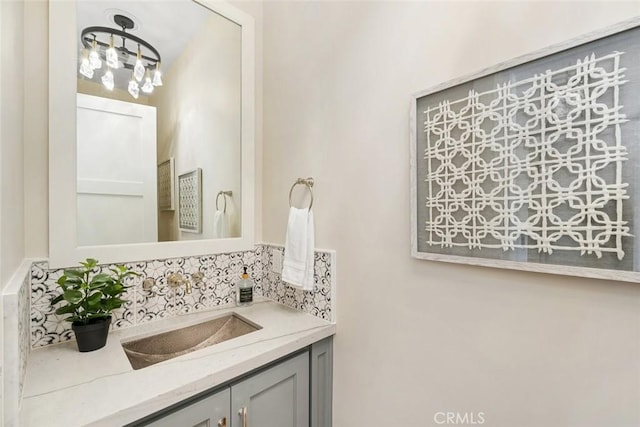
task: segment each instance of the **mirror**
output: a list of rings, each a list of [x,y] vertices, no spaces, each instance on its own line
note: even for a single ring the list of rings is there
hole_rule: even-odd
[[[193,1],[154,2],[98,0],[77,2],[78,79],[77,84],[77,237],[79,246],[236,237],[241,236],[240,205],[241,89],[241,26]],[[111,42],[117,59],[109,67],[107,55]]]
[[[81,259],[92,257],[106,263],[244,250],[253,247],[254,119],[254,47],[253,18],[226,3],[183,0],[150,2],[146,1],[100,0],[96,1],[52,2],[50,10],[50,64],[61,63],[60,58],[74,58],[50,69],[50,264],[54,267],[74,265]]]

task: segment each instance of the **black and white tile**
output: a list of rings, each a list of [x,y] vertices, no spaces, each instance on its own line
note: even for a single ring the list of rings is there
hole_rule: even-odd
[[[236,284],[245,267],[255,282],[255,293],[329,321],[334,321],[333,299],[335,266],[335,251],[315,251],[315,285],[313,291],[307,292],[293,288],[282,282],[280,275],[271,271],[273,250],[284,251],[282,247],[267,245],[258,245],[254,250],[230,253],[125,263],[127,267],[138,273],[138,277],[129,277],[127,284],[129,288],[125,296],[128,302],[114,313],[111,329],[120,329],[168,317],[235,303]],[[54,313],[56,308],[51,306],[51,301],[61,292],[56,282],[63,273],[63,269],[49,269],[47,262],[36,262],[31,265],[30,290],[30,345],[34,348],[66,341],[74,338],[69,322]],[[174,272],[190,278],[195,272],[201,272],[204,276],[201,282],[195,283],[192,279],[192,293],[187,293],[184,287],[173,289],[168,286],[167,279]],[[151,292],[143,289],[142,281],[148,278],[153,279],[156,284]],[[111,265],[100,265],[99,271],[109,269]]]
[[[264,266],[263,287],[263,295],[278,302],[331,322],[335,321],[333,306],[334,302],[333,293],[335,289],[335,251],[315,251],[314,264],[314,289],[310,291],[305,291],[291,286],[282,281],[281,274],[273,271],[273,252],[279,252],[284,260],[284,248],[280,246],[268,245],[262,245],[262,262]]]

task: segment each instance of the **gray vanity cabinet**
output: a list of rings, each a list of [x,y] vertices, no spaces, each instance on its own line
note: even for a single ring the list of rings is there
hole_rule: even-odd
[[[229,411],[230,405],[230,390],[227,388],[176,411],[146,425],[148,427],[230,427],[229,421],[230,417]]]
[[[138,422],[127,426],[168,427],[332,427],[332,364],[333,354],[332,336],[312,344],[308,350],[289,357],[264,369],[232,381],[218,391],[212,390],[212,394],[193,403],[187,403],[175,410],[170,410],[156,415],[152,422]]]
[[[332,405],[333,375],[333,339],[330,337],[315,343],[311,347],[310,371],[311,391],[310,401],[311,419],[311,427],[332,427]]]
[[[232,385],[231,390],[232,405],[231,410],[233,418],[231,427],[309,427],[309,352],[301,354]]]

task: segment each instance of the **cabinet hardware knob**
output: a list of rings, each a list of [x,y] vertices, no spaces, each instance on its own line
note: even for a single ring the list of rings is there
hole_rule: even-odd
[[[226,417],[224,417],[218,421],[218,427],[227,427],[227,424]]]

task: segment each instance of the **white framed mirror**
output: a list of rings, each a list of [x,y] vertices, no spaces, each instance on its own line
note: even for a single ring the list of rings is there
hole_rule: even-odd
[[[209,0],[119,0],[79,1],[55,0],[49,4],[49,260],[51,267],[71,266],[88,257],[107,263],[210,254],[251,249],[254,243],[254,179],[255,98],[254,19],[228,3]],[[103,64],[82,70],[82,61],[88,57],[94,46]],[[112,36],[118,59],[106,67],[106,54]],[[135,65],[140,58],[143,66],[132,91]],[[110,71],[115,78],[112,87],[101,78]],[[153,80],[153,86],[143,87],[147,77]],[[99,34],[100,28],[107,29],[107,34]],[[161,78],[153,73],[161,69]]]

